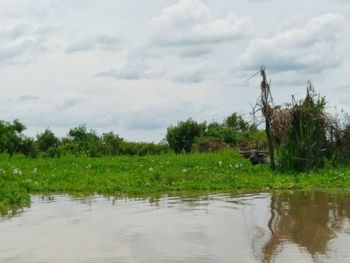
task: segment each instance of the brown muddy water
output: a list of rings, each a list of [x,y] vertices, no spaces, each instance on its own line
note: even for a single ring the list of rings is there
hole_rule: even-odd
[[[238,195],[222,194],[194,197],[169,197],[138,199],[119,199],[96,196],[88,198],[75,198],[68,196],[53,196],[49,197],[33,196],[31,208],[25,208],[15,215],[0,218],[0,262],[159,262],[350,262],[350,194],[335,194],[320,192],[283,192],[281,193],[255,193]]]

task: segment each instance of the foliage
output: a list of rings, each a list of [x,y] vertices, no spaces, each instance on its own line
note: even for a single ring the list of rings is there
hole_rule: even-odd
[[[137,155],[142,156],[152,154],[162,154],[167,153],[170,149],[176,153],[184,152],[189,153],[195,148],[196,151],[216,151],[229,147],[248,148],[252,147],[257,149],[261,149],[265,146],[263,134],[255,125],[250,125],[240,114],[234,113],[221,123],[216,122],[208,123],[199,123],[191,119],[184,121],[178,122],[177,125],[171,126],[167,129],[166,139],[160,143],[132,142],[125,140],[118,135],[112,132],[105,133],[100,136],[96,131],[87,129],[86,125],[80,125],[69,130],[66,137],[58,138],[48,127],[44,132],[37,134],[35,139],[22,135],[25,126],[17,120],[12,123],[0,121],[0,153],[9,153],[11,156],[16,153],[21,153],[27,156],[35,157],[56,158],[68,155],[95,157],[125,155]]]
[[[16,120],[12,123],[0,121],[0,153],[9,153],[11,156],[16,153],[21,153],[25,154],[29,156],[35,156],[36,152],[34,147],[33,140],[24,136],[22,133],[25,129],[25,127],[22,123]]]
[[[54,134],[51,130],[47,129],[42,133],[37,135],[37,138],[35,143],[38,151],[45,157],[58,157],[60,156],[60,152],[58,148],[59,146],[60,141],[59,140]]]
[[[102,148],[102,142],[94,130],[87,131],[86,125],[82,125],[75,128],[70,129],[68,133],[68,137],[63,143],[63,152],[69,153],[77,156],[84,155],[92,157],[96,157],[101,156]]]
[[[350,124],[348,118],[343,129],[336,129],[334,133],[335,133],[335,147],[337,151],[337,161],[343,163],[349,163],[350,161]]]
[[[196,139],[196,141],[193,146],[194,151],[203,153],[204,152],[217,152],[222,151],[228,148],[229,146],[222,138],[214,137],[204,137],[204,136]]]
[[[119,135],[112,133],[114,132],[110,132],[108,133],[104,133],[101,138],[103,146],[103,155],[112,156],[118,155],[122,152],[121,149],[121,145],[124,141],[123,138],[119,137]]]
[[[215,151],[229,147],[244,149],[253,149],[264,150],[266,147],[266,135],[254,125],[244,120],[242,116],[237,113],[234,113],[226,118],[223,123],[214,122],[210,123],[198,123],[190,119],[184,122],[180,122],[175,126],[169,127],[166,138],[171,149],[176,153],[185,152],[189,152],[193,150],[202,152]]]
[[[12,159],[5,155],[0,156],[0,206],[4,212],[7,206],[16,204],[21,205],[28,204],[29,197],[28,193],[63,193],[86,194],[127,195],[138,195],[168,193],[178,191],[228,191],[240,189],[263,191],[268,191],[272,189],[318,189],[341,188],[345,189],[350,187],[350,170],[348,166],[340,166],[336,169],[330,166],[314,172],[293,174],[279,173],[272,172],[267,165],[254,165],[231,150],[217,153],[172,154],[137,156],[124,156],[93,158],[87,157],[62,156],[61,158],[44,158],[30,159],[26,157],[15,155]]]
[[[282,142],[279,148],[279,162],[280,168],[284,170],[301,171],[308,171],[314,169],[318,169],[323,167],[325,163],[327,140],[327,124],[325,112],[326,101],[324,97],[317,96],[314,91],[311,85],[308,86],[306,98],[293,106],[292,111],[292,117],[291,128],[289,132]]]
[[[251,127],[248,122],[244,120],[242,116],[235,112],[228,117],[227,118],[224,123],[225,125],[226,126],[234,130],[234,131],[244,133],[249,131]]]
[[[204,135],[204,137],[217,138],[215,139],[220,140],[226,144],[230,145],[231,146],[235,146],[237,142],[239,135],[238,131],[224,124],[216,123],[218,122],[214,122],[207,125]]]
[[[206,126],[205,123],[198,123],[189,118],[188,120],[179,122],[176,126],[170,126],[167,130],[166,138],[169,145],[172,150],[176,153],[186,152],[188,153],[192,151],[192,146],[196,139],[204,134]]]

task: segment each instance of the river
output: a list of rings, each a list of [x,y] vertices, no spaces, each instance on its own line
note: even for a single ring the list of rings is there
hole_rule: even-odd
[[[118,198],[97,196],[87,197],[72,197],[67,195],[45,196],[32,195],[32,203],[30,208],[24,208],[9,216],[0,217],[0,262],[179,262],[350,262],[350,193],[305,192],[285,192],[237,194],[216,194],[196,196],[164,196],[156,198]]]

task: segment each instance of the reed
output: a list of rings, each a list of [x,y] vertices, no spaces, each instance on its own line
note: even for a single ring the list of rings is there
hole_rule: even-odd
[[[280,125],[285,126],[286,119],[290,124],[287,131],[286,129],[282,130],[284,134],[278,134],[279,136],[280,144],[278,148],[278,156],[279,166],[282,170],[303,172],[322,168],[325,163],[326,155],[330,153],[327,148],[327,133],[328,127],[327,117],[325,113],[326,99],[316,94],[311,84],[311,83],[308,84],[306,98],[294,103],[291,108],[287,111],[289,115],[288,120],[287,118],[280,118],[285,121],[275,123],[274,129],[278,131],[282,129],[276,129],[276,126]]]

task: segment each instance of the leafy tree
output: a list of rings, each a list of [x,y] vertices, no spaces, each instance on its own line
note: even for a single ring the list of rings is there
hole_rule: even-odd
[[[110,133],[105,133],[102,135],[102,139],[103,149],[104,154],[113,156],[115,155],[119,155],[121,151],[121,145],[124,140],[120,137],[112,132],[108,132]]]
[[[214,122],[207,125],[207,126],[205,134],[206,137],[216,138],[220,140],[229,145],[234,146],[236,143],[238,136],[238,131],[235,130],[229,127],[224,124],[216,123],[218,122]]]
[[[32,157],[36,157],[38,153],[37,152],[37,148],[35,147],[35,143],[33,139],[31,138],[26,137],[22,137],[22,138],[19,145],[18,144],[17,151],[15,152],[21,153],[27,156]]]
[[[102,155],[102,151],[103,147],[102,141],[98,135],[97,137],[96,131],[93,130],[87,131],[86,125],[80,125],[80,126],[70,129],[68,133],[68,138],[64,139],[62,148],[64,152],[69,153],[76,155],[86,155],[92,157],[97,157]]]
[[[37,135],[36,144],[39,151],[42,155],[52,157],[58,157],[60,154],[59,149],[58,149],[60,141],[59,140],[54,134],[51,130],[47,129],[42,133]]]
[[[250,126],[248,122],[244,120],[242,116],[237,113],[234,113],[228,117],[227,118],[224,123],[226,126],[238,132],[246,132],[249,130]]]
[[[15,153],[19,153],[21,152],[28,155],[33,155],[34,153],[33,145],[31,140],[25,137],[22,133],[25,129],[25,126],[19,121],[15,120],[12,124],[8,122],[0,121],[0,152],[8,152],[11,156]]]
[[[166,138],[168,143],[170,147],[175,153],[186,152],[191,152],[193,143],[195,142],[195,139],[203,135],[205,131],[206,125],[205,123],[198,123],[192,120],[193,119],[189,119],[181,122],[174,126],[170,126],[167,130]]]

